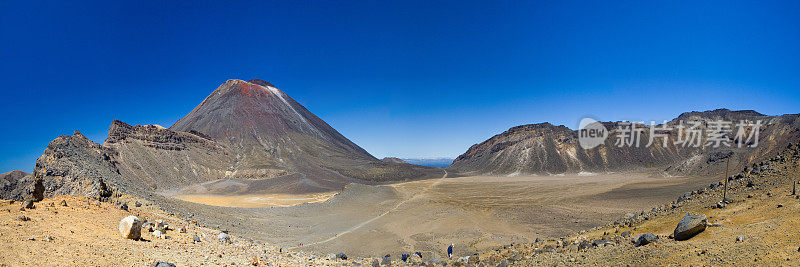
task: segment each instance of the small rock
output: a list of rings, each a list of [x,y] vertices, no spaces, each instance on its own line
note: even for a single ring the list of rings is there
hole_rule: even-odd
[[[66,208],[67,204],[66,200],[61,200],[60,204],[61,206],[65,206]]]
[[[568,246],[567,246],[566,250],[569,252],[576,252],[580,249],[579,248],[576,244],[572,244]]]
[[[629,237],[631,235],[631,231],[623,231],[620,235],[623,237]]]
[[[124,238],[136,240],[141,238],[141,228],[142,222],[135,216],[131,215],[121,220],[119,226],[119,230]]]
[[[658,239],[654,234],[650,233],[644,233],[646,234],[641,234],[637,236],[635,244],[635,246],[643,246],[657,241]]]
[[[117,207],[122,210],[128,211],[128,207],[127,203],[122,203]]]
[[[49,242],[54,240],[55,239],[50,236],[46,236],[45,238],[44,236],[44,240]]]
[[[198,243],[202,241],[201,240],[199,236],[195,235],[193,237],[193,241],[194,243]]]
[[[584,250],[592,247],[593,246],[592,243],[591,243],[587,241],[582,241],[578,246],[578,250]]]
[[[158,261],[151,264],[150,267],[174,267],[177,265],[167,262]]]
[[[24,215],[21,215],[17,218],[21,221],[30,221],[30,218]]]
[[[336,259],[347,260],[348,258],[346,254],[344,253],[336,253],[335,256]]]
[[[777,207],[779,208],[783,207],[783,204],[781,203],[782,204],[778,204]]]
[[[165,222],[161,220],[156,220],[154,227],[154,230],[158,230],[164,232],[168,229],[168,224]]]
[[[141,207],[142,205],[143,204],[139,202],[137,201],[134,203],[135,207]]]
[[[737,242],[743,242],[745,240],[745,236],[743,235],[738,235],[736,239]]]
[[[187,231],[185,227],[180,227],[178,230],[179,233],[186,233]]]
[[[226,243],[231,243],[231,240],[230,235],[229,235],[226,233],[220,233],[217,238],[218,238],[219,242]]]
[[[163,234],[160,230],[154,230],[153,232],[153,236],[157,238],[163,238],[164,235]]]
[[[33,200],[29,199],[27,200],[25,200],[23,204],[23,207],[27,209],[33,209],[35,208],[35,204]]]

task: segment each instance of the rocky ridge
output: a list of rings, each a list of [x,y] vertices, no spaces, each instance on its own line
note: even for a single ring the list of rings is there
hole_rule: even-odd
[[[533,124],[514,127],[479,144],[474,145],[456,159],[449,168],[454,171],[469,174],[509,175],[631,171],[649,169],[671,175],[715,174],[724,170],[725,163],[722,159],[732,154],[732,166],[741,167],[773,156],[789,143],[800,141],[800,114],[792,114],[777,116],[767,116],[751,110],[741,111],[731,111],[724,108],[712,111],[684,113],[665,124],[673,130],[657,132],[665,133],[668,140],[666,148],[662,145],[660,136],[650,147],[644,146],[650,141],[649,125],[636,125],[641,130],[640,146],[616,146],[617,136],[622,122],[602,122],[609,132],[604,144],[591,149],[583,149],[578,142],[578,132],[563,126],[557,126],[547,123]],[[716,120],[738,122],[742,120],[762,121],[758,148],[747,148],[744,140],[739,140],[733,136],[727,136],[727,141],[732,147],[722,146],[715,148],[711,145],[703,144],[698,148],[676,145],[678,131],[676,127],[680,122],[698,121],[703,132],[709,130],[709,123]],[[737,147],[741,143],[744,147]]]

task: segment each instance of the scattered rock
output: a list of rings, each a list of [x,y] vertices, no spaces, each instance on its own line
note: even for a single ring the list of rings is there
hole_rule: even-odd
[[[126,217],[120,221],[119,228],[120,232],[124,238],[136,240],[141,238],[141,221],[135,216],[131,215]]]
[[[745,240],[745,236],[743,235],[738,235],[736,239],[737,242],[743,242]]]
[[[699,233],[705,230],[707,226],[707,217],[703,214],[691,215],[688,213],[678,224],[674,231],[674,236],[677,241],[687,240]]]
[[[141,207],[142,205],[143,204],[139,202],[137,201],[134,203],[135,207]]]
[[[165,222],[161,220],[156,220],[154,227],[154,230],[158,230],[165,233],[168,228],[168,224]]]
[[[218,238],[219,242],[226,243],[231,243],[231,236],[226,233],[220,233],[217,238]]]
[[[21,221],[30,221],[30,218],[24,215],[21,215],[17,218]]]
[[[174,267],[177,265],[167,262],[158,261],[151,264],[150,267]]]
[[[23,204],[23,207],[27,209],[33,209],[35,208],[35,204],[33,200],[29,199],[27,200],[25,200]]]
[[[570,245],[565,249],[569,252],[577,252],[579,249],[577,245],[576,244],[572,244]]]
[[[623,237],[627,237],[631,236],[631,231],[623,231],[620,235]]]
[[[180,227],[178,230],[179,233],[186,233],[187,231],[185,227]]]
[[[122,210],[128,211],[128,207],[127,203],[122,203],[117,207]]]
[[[194,243],[198,243],[202,241],[201,240],[199,236],[195,235],[193,237],[193,241]]]
[[[67,204],[66,200],[61,200],[60,205],[66,207],[67,205]]]
[[[646,234],[641,234],[637,236],[635,244],[635,246],[643,246],[657,241],[658,239],[654,234],[650,233],[644,233]]]
[[[154,225],[150,222],[145,222],[147,223],[144,223],[142,228],[146,230],[148,232],[152,232],[154,231],[153,226]]]
[[[344,253],[336,253],[335,256],[336,259],[347,260],[348,258],[346,254]]]
[[[783,204],[781,203],[776,206],[779,208],[783,207]]]
[[[578,250],[584,250],[593,247],[592,243],[591,243],[587,241],[582,241],[578,246]]]

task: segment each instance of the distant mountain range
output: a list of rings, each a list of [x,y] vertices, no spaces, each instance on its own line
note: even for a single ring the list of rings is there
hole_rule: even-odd
[[[669,139],[666,148],[660,143],[647,147],[650,135],[648,125],[640,125],[642,145],[638,147],[615,145],[623,122],[603,122],[602,124],[608,131],[608,138],[600,146],[589,149],[582,148],[579,144],[578,131],[572,130],[562,125],[556,126],[549,123],[530,124],[514,127],[483,142],[474,145],[456,159],[448,169],[465,175],[474,174],[505,175],[540,174],[555,174],[589,172],[610,172],[643,169],[656,169],[668,174],[718,174],[725,170],[725,158],[731,155],[731,167],[738,168],[767,159],[784,149],[788,144],[800,141],[800,114],[790,114],[778,116],[768,116],[751,110],[733,111],[726,109],[719,109],[711,111],[683,113],[665,125],[673,130],[659,132]],[[699,122],[698,129],[708,133],[713,122],[719,120],[736,123],[743,120],[763,122],[759,134],[759,142],[757,148],[748,148],[749,143],[738,146],[747,140],[737,139],[734,133],[725,136],[724,141],[734,145],[714,147],[703,141],[700,147],[675,145],[678,138],[678,124],[682,121],[686,123],[693,121]]]

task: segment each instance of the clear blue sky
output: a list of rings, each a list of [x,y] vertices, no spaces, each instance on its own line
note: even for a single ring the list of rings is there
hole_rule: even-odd
[[[513,1],[453,1],[449,2],[413,1],[262,1],[216,4],[223,1],[190,1],[181,4],[158,1],[0,1],[0,112],[0,172],[15,169],[29,170],[51,139],[78,130],[101,143],[113,118],[134,124],[160,124],[168,127],[187,113],[227,78],[269,80],[375,156],[422,157],[457,156],[471,146],[513,126],[546,121],[575,128],[580,118],[588,114],[602,120],[667,120],[685,111],[720,108],[751,109],[770,114],[800,113],[800,1],[657,1]]]

